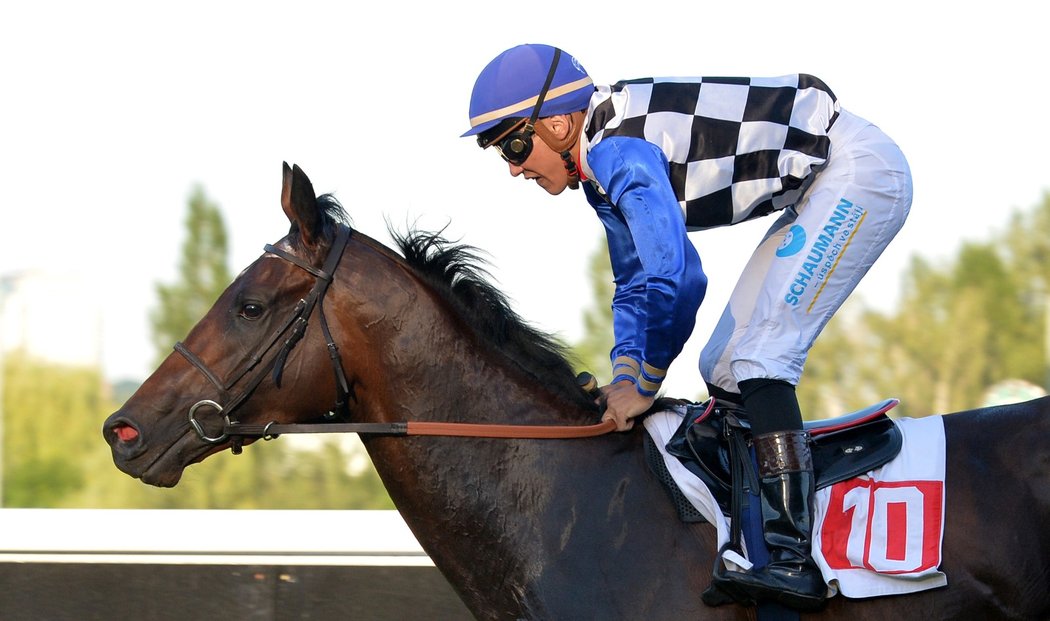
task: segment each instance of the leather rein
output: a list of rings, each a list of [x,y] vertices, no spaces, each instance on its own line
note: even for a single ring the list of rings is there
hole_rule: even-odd
[[[221,402],[209,399],[201,399],[189,408],[188,419],[191,427],[203,441],[216,444],[231,440],[233,453],[240,453],[245,438],[273,439],[282,434],[303,433],[351,433],[394,436],[438,436],[537,439],[561,439],[595,437],[615,430],[615,421],[608,420],[592,425],[575,426],[511,425],[429,422],[360,423],[337,422],[245,424],[236,420],[234,413],[251,395],[267,376],[271,375],[275,384],[280,387],[284,366],[288,356],[304,335],[315,306],[336,380],[337,395],[334,409],[325,415],[325,419],[348,418],[349,412],[348,401],[356,398],[343,368],[339,350],[333,339],[323,307],[323,301],[351,235],[351,228],[339,224],[338,232],[320,269],[281,249],[269,244],[264,246],[264,250],[306,271],[316,278],[315,285],[307,296],[297,303],[290,318],[280,325],[270,338],[264,341],[240,371],[224,382],[200,358],[179,341],[174,348],[218,390]],[[219,435],[210,436],[196,416],[201,408],[212,408],[222,415],[223,429]],[[235,395],[231,390],[243,381],[243,388]]]

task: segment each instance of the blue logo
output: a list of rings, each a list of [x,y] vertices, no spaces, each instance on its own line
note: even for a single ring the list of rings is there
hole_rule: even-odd
[[[806,240],[806,235],[805,231],[801,226],[796,224],[791,227],[776,252],[777,257],[788,257],[796,254],[804,247]]]

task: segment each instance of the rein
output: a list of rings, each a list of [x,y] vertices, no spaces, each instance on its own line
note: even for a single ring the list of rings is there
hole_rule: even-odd
[[[231,423],[225,429],[228,434],[271,439],[283,434],[308,433],[354,433],[370,435],[405,436],[438,436],[525,439],[565,439],[594,437],[614,431],[617,425],[610,419],[597,424],[580,426],[505,425],[493,424],[418,422],[376,423],[324,423],[278,424],[273,422],[263,425]]]
[[[561,439],[595,437],[616,430],[615,421],[607,420],[595,425],[573,426],[512,425],[432,422],[350,423],[329,422],[281,424],[274,421],[264,424],[247,424],[237,421],[233,414],[252,394],[269,373],[279,388],[286,358],[304,335],[315,306],[336,379],[337,395],[335,407],[325,418],[348,415],[348,399],[356,399],[343,368],[338,347],[334,341],[324,312],[323,301],[350,237],[351,229],[341,224],[323,265],[320,269],[285,251],[269,244],[265,245],[264,250],[312,274],[317,280],[309,295],[297,303],[292,314],[256,352],[241,371],[225,382],[180,341],[173,347],[218,390],[225,405],[210,399],[201,399],[190,407],[188,415],[190,425],[202,441],[215,444],[231,440],[233,453],[240,453],[245,438],[273,439],[282,434],[315,433],[351,433],[393,436],[443,436],[530,439]],[[223,429],[218,436],[210,436],[196,417],[200,408],[212,408],[222,415]],[[244,379],[245,387],[232,397],[231,390]],[[267,364],[261,364],[281,342]]]

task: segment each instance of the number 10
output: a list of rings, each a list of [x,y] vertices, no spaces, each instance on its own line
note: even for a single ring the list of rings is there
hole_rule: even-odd
[[[939,481],[915,481],[881,482],[862,476],[832,485],[826,516],[823,521],[821,536],[822,552],[829,566],[834,570],[864,568],[883,573],[913,573],[935,568],[939,563],[943,507],[943,484]]]

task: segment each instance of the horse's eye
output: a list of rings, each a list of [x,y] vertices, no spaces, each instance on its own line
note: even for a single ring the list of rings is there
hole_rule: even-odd
[[[253,320],[257,319],[263,315],[264,309],[262,305],[254,303],[246,303],[241,308],[239,315],[244,318],[249,320]]]

